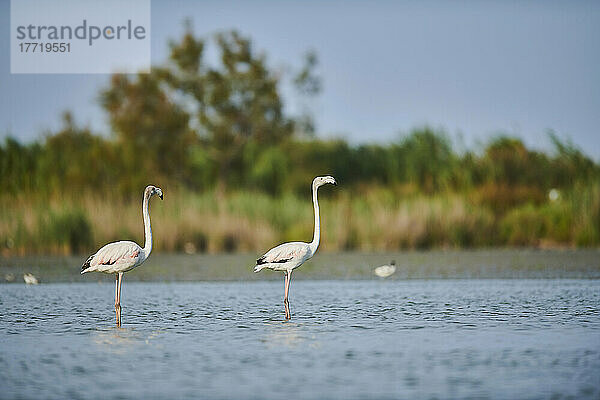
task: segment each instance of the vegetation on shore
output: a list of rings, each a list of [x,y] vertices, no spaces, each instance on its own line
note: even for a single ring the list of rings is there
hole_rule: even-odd
[[[376,251],[392,251],[401,249],[464,248],[499,246],[597,246],[600,241],[600,184],[561,192],[559,199],[543,201],[539,206],[527,201],[500,214],[473,194],[444,193],[427,195],[406,188],[388,189],[382,188],[321,190],[322,248],[331,251],[353,250]],[[181,252],[259,252],[279,242],[294,240],[310,240],[313,228],[312,207],[309,197],[290,194],[275,197],[259,192],[237,191],[220,198],[213,192],[198,194],[182,190],[165,192],[165,201],[152,201],[151,213],[156,249],[160,251]],[[56,197],[48,203],[45,197],[34,198],[23,196],[0,198],[0,237],[3,255],[88,253],[103,243],[129,238],[143,244],[143,227],[141,213],[141,195],[127,200],[111,199],[109,193],[102,196],[90,192],[80,197]],[[110,225],[105,221],[120,221]]]
[[[444,131],[423,127],[402,135],[393,143],[352,145],[343,140],[316,139],[309,112],[288,116],[279,91],[286,78],[305,102],[320,91],[321,83],[316,73],[317,56],[309,52],[302,66],[291,76],[269,67],[266,56],[255,49],[250,40],[235,32],[218,33],[214,38],[196,38],[188,26],[181,40],[170,42],[170,59],[147,74],[113,76],[98,98],[110,121],[113,135],[104,135],[77,124],[73,116],[65,112],[63,128],[27,145],[8,137],[0,146],[0,252],[5,255],[36,253],[87,253],[112,240],[134,239],[142,243],[141,194],[147,183],[159,186],[165,191],[165,202],[153,201],[151,212],[157,250],[199,252],[261,251],[288,240],[310,240],[313,225],[310,183],[315,175],[334,175],[340,184],[336,190],[322,189],[323,247],[328,250],[387,250],[447,247],[526,246],[598,246],[600,242],[600,165],[571,143],[549,132],[554,149],[548,153],[530,149],[518,138],[500,134],[478,149],[459,149]],[[204,48],[214,45],[220,60],[213,64],[204,59]]]

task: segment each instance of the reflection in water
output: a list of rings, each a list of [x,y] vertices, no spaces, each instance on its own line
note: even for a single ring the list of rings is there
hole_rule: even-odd
[[[320,343],[314,333],[311,334],[311,325],[316,325],[304,322],[300,323],[292,321],[270,321],[266,323],[267,329],[266,327],[267,332],[261,337],[261,341],[265,343],[268,348],[282,347],[292,348],[296,348],[303,344],[311,348],[316,348],[320,347]]]
[[[124,327],[114,327],[106,330],[95,330],[91,337],[94,344],[99,347],[104,351],[114,354],[125,354],[134,350],[140,346],[147,345],[155,346],[161,349],[162,345],[151,342],[161,334],[161,330],[157,330],[146,334],[139,332],[132,328]]]
[[[306,339],[302,335],[302,328],[300,324],[290,321],[278,321],[280,322],[271,321],[267,323],[267,331],[261,340],[270,348],[284,346],[290,348],[296,347]]]

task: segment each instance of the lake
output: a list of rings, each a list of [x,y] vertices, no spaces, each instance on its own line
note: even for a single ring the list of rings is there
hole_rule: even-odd
[[[321,280],[374,279],[373,271],[375,267],[395,260],[398,265],[397,272],[388,279],[397,280],[414,279],[463,278],[547,278],[600,278],[600,249],[577,250],[494,249],[490,250],[452,250],[414,251],[391,253],[366,253],[358,252],[330,253],[321,251],[294,273],[294,280],[302,279]],[[220,255],[202,254],[193,255],[152,253],[151,257],[140,267],[125,275],[125,282],[138,281],[153,282],[210,281],[245,281],[283,280],[281,274],[268,271],[253,273],[254,261],[262,254],[224,254]],[[45,283],[58,282],[88,282],[95,281],[112,282],[114,277],[102,274],[79,275],[81,265],[89,255],[59,257],[53,256],[0,257],[0,282],[8,276],[15,282],[23,282],[22,275],[31,272]]]
[[[489,398],[600,398],[600,280],[567,278],[598,274],[598,260],[593,254],[572,252],[559,266],[562,252],[486,252],[464,254],[465,265],[455,260],[461,252],[453,252],[442,266],[443,252],[405,254],[411,262],[403,269],[402,255],[395,255],[399,270],[391,280],[371,279],[368,255],[327,255],[333,272],[350,258],[350,278],[321,279],[315,265],[300,268],[292,279],[290,297],[293,320],[284,321],[282,276],[277,273],[248,274],[255,280],[244,282],[232,272],[244,270],[248,256],[203,256],[202,263],[209,263],[210,257],[227,272],[239,281],[169,282],[159,276],[141,275],[146,265],[125,275],[122,294],[123,328],[114,327],[114,284],[99,274],[61,278],[63,268],[76,273],[78,265],[55,260],[57,271],[48,271],[52,259],[2,259],[0,266],[3,275],[29,269],[41,276],[42,285],[0,284],[0,398],[64,398],[85,399],[152,398],[271,399],[286,397],[302,399]],[[423,269],[452,276],[469,273],[472,279],[409,279],[420,262]],[[193,271],[193,265],[177,265],[178,257],[158,256],[156,262],[172,263],[169,268]],[[480,279],[494,271],[502,278],[512,269],[519,279]],[[495,260],[494,265],[474,262],[472,258]],[[245,263],[242,268],[232,264],[238,257]],[[149,264],[148,272],[159,266]],[[523,268],[524,258],[531,262]]]

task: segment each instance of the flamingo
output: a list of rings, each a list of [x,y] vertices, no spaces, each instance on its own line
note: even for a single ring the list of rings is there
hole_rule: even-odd
[[[131,241],[120,241],[107,244],[92,255],[87,260],[82,266],[81,274],[89,272],[101,272],[111,274],[115,273],[115,301],[116,323],[117,327],[121,327],[121,310],[120,301],[121,285],[123,273],[129,271],[143,263],[150,255],[152,248],[152,233],[148,208],[150,198],[154,195],[158,195],[162,201],[163,197],[162,189],[149,185],[144,190],[142,211],[145,231],[145,244],[144,248]]]
[[[376,268],[375,267],[374,274],[382,278],[386,278],[390,276],[395,273],[396,269],[396,265],[394,260],[393,259],[389,265],[383,265]]]
[[[317,191],[319,187],[325,184],[330,184],[337,185],[336,180],[331,176],[322,176],[314,178],[312,185],[312,194],[314,210],[314,233],[312,243],[298,242],[293,242],[285,243],[271,249],[256,261],[254,272],[258,272],[265,268],[284,272],[284,297],[285,315],[287,320],[291,319],[291,315],[289,307],[288,295],[292,272],[315,254],[319,245],[320,239],[320,225],[319,206],[317,196]]]

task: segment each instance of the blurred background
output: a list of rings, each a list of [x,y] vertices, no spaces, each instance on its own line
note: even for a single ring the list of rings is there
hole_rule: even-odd
[[[147,183],[163,188],[165,202],[152,201],[151,211],[156,251],[192,253],[261,252],[283,241],[311,239],[313,226],[310,184],[315,175],[334,175],[340,186],[320,189],[323,251],[374,251],[521,246],[548,248],[597,247],[600,243],[600,85],[597,67],[600,61],[600,3],[591,1],[563,2],[403,2],[269,1],[235,2],[152,1],[152,73],[135,75],[10,75],[9,48],[10,2],[1,0],[0,9],[0,165],[0,253],[5,256],[37,254],[65,255],[89,253],[111,240],[132,239],[143,243],[141,196]]]

